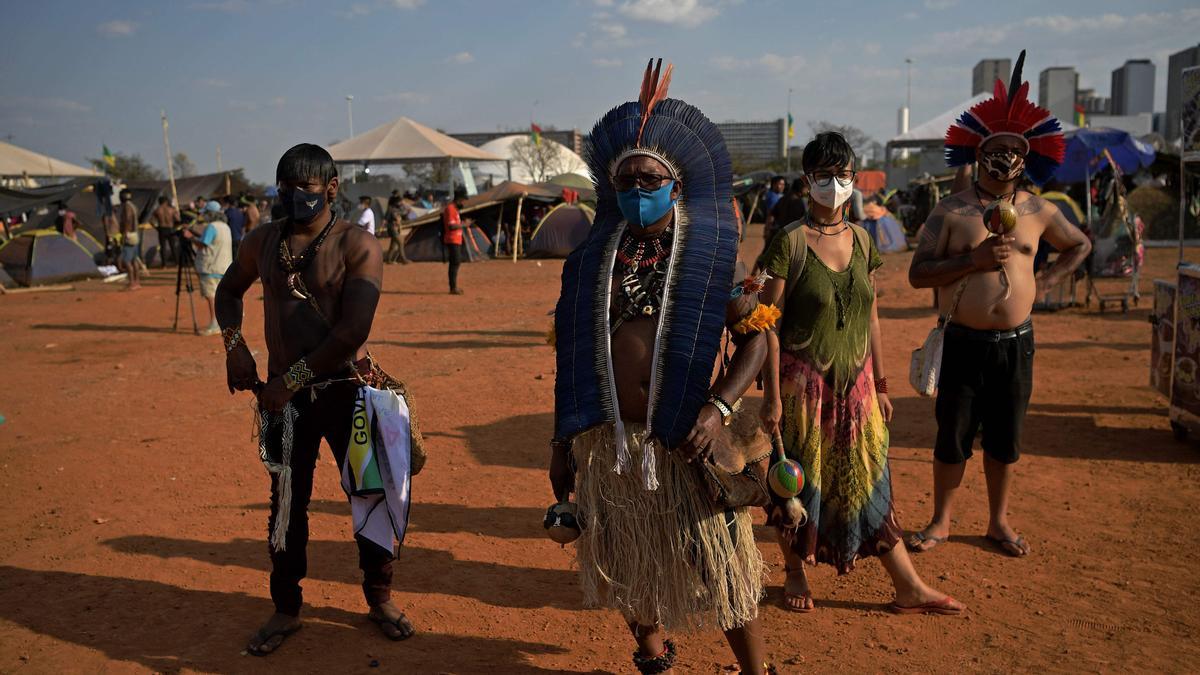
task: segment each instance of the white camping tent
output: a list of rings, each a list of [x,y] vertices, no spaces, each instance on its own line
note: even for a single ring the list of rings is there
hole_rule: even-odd
[[[530,142],[529,134],[515,134],[494,139],[482,145],[480,149],[498,156],[506,161],[479,163],[475,171],[477,178],[491,177],[495,183],[511,180],[519,183],[532,184],[546,181],[555,176],[566,173],[577,174],[590,181],[591,176],[582,158],[566,146],[543,136],[541,142],[543,148],[550,149],[548,153],[542,149],[544,164],[536,177],[527,162],[517,160],[513,150],[520,150],[521,144]],[[509,174],[509,165],[511,165],[511,178]]]

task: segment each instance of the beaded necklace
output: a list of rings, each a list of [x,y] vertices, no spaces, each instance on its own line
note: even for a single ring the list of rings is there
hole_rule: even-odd
[[[289,243],[291,234],[290,220],[280,229],[280,241],[278,257],[279,263],[286,275],[287,288],[296,299],[306,300],[310,298],[303,283],[302,274],[311,264],[336,221],[336,215],[331,213],[329,222],[299,255],[293,255]]]
[[[620,276],[619,314],[610,327],[614,333],[622,323],[639,315],[646,318],[652,317],[661,310],[667,272],[673,239],[673,229],[668,228],[661,236],[648,240],[635,239],[629,231],[624,232],[617,253],[618,268],[614,270],[614,276]]]

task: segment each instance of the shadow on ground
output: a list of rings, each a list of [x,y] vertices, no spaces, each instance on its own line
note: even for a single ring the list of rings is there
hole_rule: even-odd
[[[566,653],[563,647],[540,643],[472,637],[419,631],[423,617],[412,617],[419,630],[415,637],[401,643],[389,643],[363,615],[331,607],[306,607],[306,626],[264,663],[240,654],[249,635],[272,610],[269,600],[240,593],[192,590],[152,581],[0,566],[0,618],[41,635],[99,651],[110,659],[138,663],[157,672],[177,672],[183,669],[218,672],[259,668],[282,672],[379,672],[369,668],[371,658],[395,672],[559,672],[531,666],[527,656]],[[36,659],[28,664],[38,670]]]

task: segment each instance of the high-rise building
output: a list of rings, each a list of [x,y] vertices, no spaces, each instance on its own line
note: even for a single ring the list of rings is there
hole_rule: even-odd
[[[1200,65],[1200,44],[1170,55],[1168,65],[1167,92],[1165,124],[1165,140],[1172,142],[1180,138],[1181,132],[1182,95],[1180,77],[1182,69]]]
[[[972,78],[972,96],[993,91],[995,81],[999,79],[1006,82],[1010,76],[1012,66],[1011,59],[983,59],[974,66]]]
[[[1111,108],[1110,99],[1106,97],[1097,96],[1094,89],[1078,89],[1076,100],[1077,105],[1081,107],[1086,115],[1109,115]]]
[[[1127,60],[1123,66],[1112,71],[1111,82],[1111,115],[1137,115],[1143,113],[1153,113],[1155,77],[1155,65],[1148,59]]]
[[[741,164],[759,162],[765,163],[781,159],[784,155],[784,151],[786,140],[786,123],[783,118],[769,121],[737,122],[732,121],[716,123],[723,136],[732,159]]]
[[[1041,71],[1039,78],[1038,104],[1042,107],[1047,109],[1061,121],[1070,122],[1074,119],[1078,85],[1078,75],[1074,67],[1052,67]]]

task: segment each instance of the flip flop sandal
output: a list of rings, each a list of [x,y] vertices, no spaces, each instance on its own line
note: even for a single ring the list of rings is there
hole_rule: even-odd
[[[1022,535],[1018,535],[1017,539],[1004,539],[999,537],[995,537],[985,534],[985,538],[994,544],[1004,553],[1012,557],[1018,558],[1027,556],[1030,553],[1029,548]],[[1014,549],[1019,552],[1015,554]]]
[[[260,657],[264,657],[274,653],[285,643],[287,638],[298,631],[304,626],[301,622],[294,625],[283,629],[268,632],[261,628],[256,634],[254,638],[258,639],[258,647],[253,647],[247,644],[246,652],[252,655]],[[277,636],[284,638],[276,646],[269,650],[263,651],[262,646]]]
[[[915,553],[927,552],[946,542],[949,537],[937,537],[928,535],[919,530],[909,537],[905,542],[908,549]],[[924,547],[920,546],[925,542],[932,542],[932,546]]]
[[[935,614],[952,616],[962,614],[965,609],[950,596],[946,596],[940,600],[930,602],[915,606],[909,607],[902,606],[893,602],[889,607],[891,612],[902,615],[927,614]]]
[[[786,579],[784,589],[784,603],[783,607],[785,610],[797,613],[812,613],[815,609],[815,604],[811,590],[804,594],[793,593],[786,591]],[[789,602],[793,600],[800,600],[799,607],[793,607]],[[789,573],[793,571],[785,566],[785,573]],[[811,606],[805,607],[805,599]]]
[[[373,622],[380,626],[382,633],[389,639],[393,641],[402,641],[410,638],[416,634],[415,628],[407,621],[407,617],[403,613],[396,620],[390,620],[385,617],[368,613],[367,618]],[[395,634],[390,633],[386,630],[385,626],[392,626],[399,632]],[[407,635],[404,632],[406,628],[410,631]],[[400,622],[407,622],[407,627],[406,625]]]

